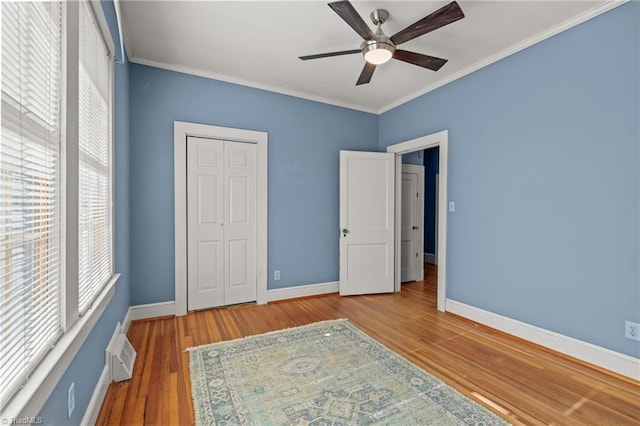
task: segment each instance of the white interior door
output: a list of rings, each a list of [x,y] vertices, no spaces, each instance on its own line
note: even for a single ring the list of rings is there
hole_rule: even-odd
[[[414,281],[420,281],[424,279],[424,203],[425,181],[425,167],[420,165],[413,165],[403,164],[402,168],[401,193],[401,223],[400,232],[401,236],[400,247],[401,257],[400,261],[401,269],[401,282]]]
[[[187,302],[189,311],[256,300],[256,148],[254,144],[215,140],[188,136],[187,141]]]
[[[187,261],[188,283],[188,310],[195,310],[224,305],[224,234],[223,183],[224,179],[223,166],[223,142],[188,136],[187,143],[187,228],[188,250]]]
[[[366,152],[340,151],[340,295],[349,295],[394,292],[394,273],[395,255],[394,251],[395,231],[395,154]]]
[[[224,287],[225,305],[243,303],[256,300],[256,153],[256,144],[232,142],[225,141],[225,211],[224,217],[225,241],[225,257]]]
[[[418,259],[417,242],[418,233],[417,210],[418,188],[417,174],[413,173],[402,172],[402,185],[401,232],[401,282],[414,281],[417,279],[416,263]]]

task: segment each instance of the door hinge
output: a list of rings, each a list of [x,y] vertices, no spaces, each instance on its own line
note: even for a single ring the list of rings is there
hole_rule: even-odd
[[[419,257],[419,253],[416,253],[416,257]]]
[[[417,191],[416,196],[417,197],[419,197],[419,193]]]

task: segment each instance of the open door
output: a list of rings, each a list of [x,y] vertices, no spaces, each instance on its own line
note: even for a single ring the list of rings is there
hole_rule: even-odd
[[[387,293],[394,291],[395,237],[395,155],[391,153],[340,151],[340,295]]]

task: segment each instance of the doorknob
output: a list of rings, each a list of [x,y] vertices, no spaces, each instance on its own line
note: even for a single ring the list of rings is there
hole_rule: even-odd
[[[413,230],[417,230],[420,228],[417,226],[413,226],[412,228]]]
[[[342,228],[343,237],[346,237],[349,232],[348,229],[344,228],[343,230]]]

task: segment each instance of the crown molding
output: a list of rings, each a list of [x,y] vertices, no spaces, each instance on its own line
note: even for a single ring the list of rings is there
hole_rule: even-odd
[[[321,103],[373,114],[377,114],[376,108],[370,108],[360,105],[348,103],[333,99],[313,95],[303,92],[243,79],[223,74],[202,70],[197,68],[159,62],[137,57],[132,57],[130,62],[153,67],[216,80],[239,85],[299,98]]]
[[[206,71],[201,69],[150,60],[136,56],[131,48],[132,44],[125,29],[123,28],[124,45],[130,62],[139,64],[231,83],[308,100],[368,113],[379,115],[450,83],[498,61],[521,51],[531,46],[554,36],[628,2],[630,0],[609,0],[562,23],[526,39],[499,52],[473,64],[434,83],[420,89],[380,108],[363,106],[358,104],[350,103],[331,98],[314,95],[305,92],[243,79],[224,74]]]

